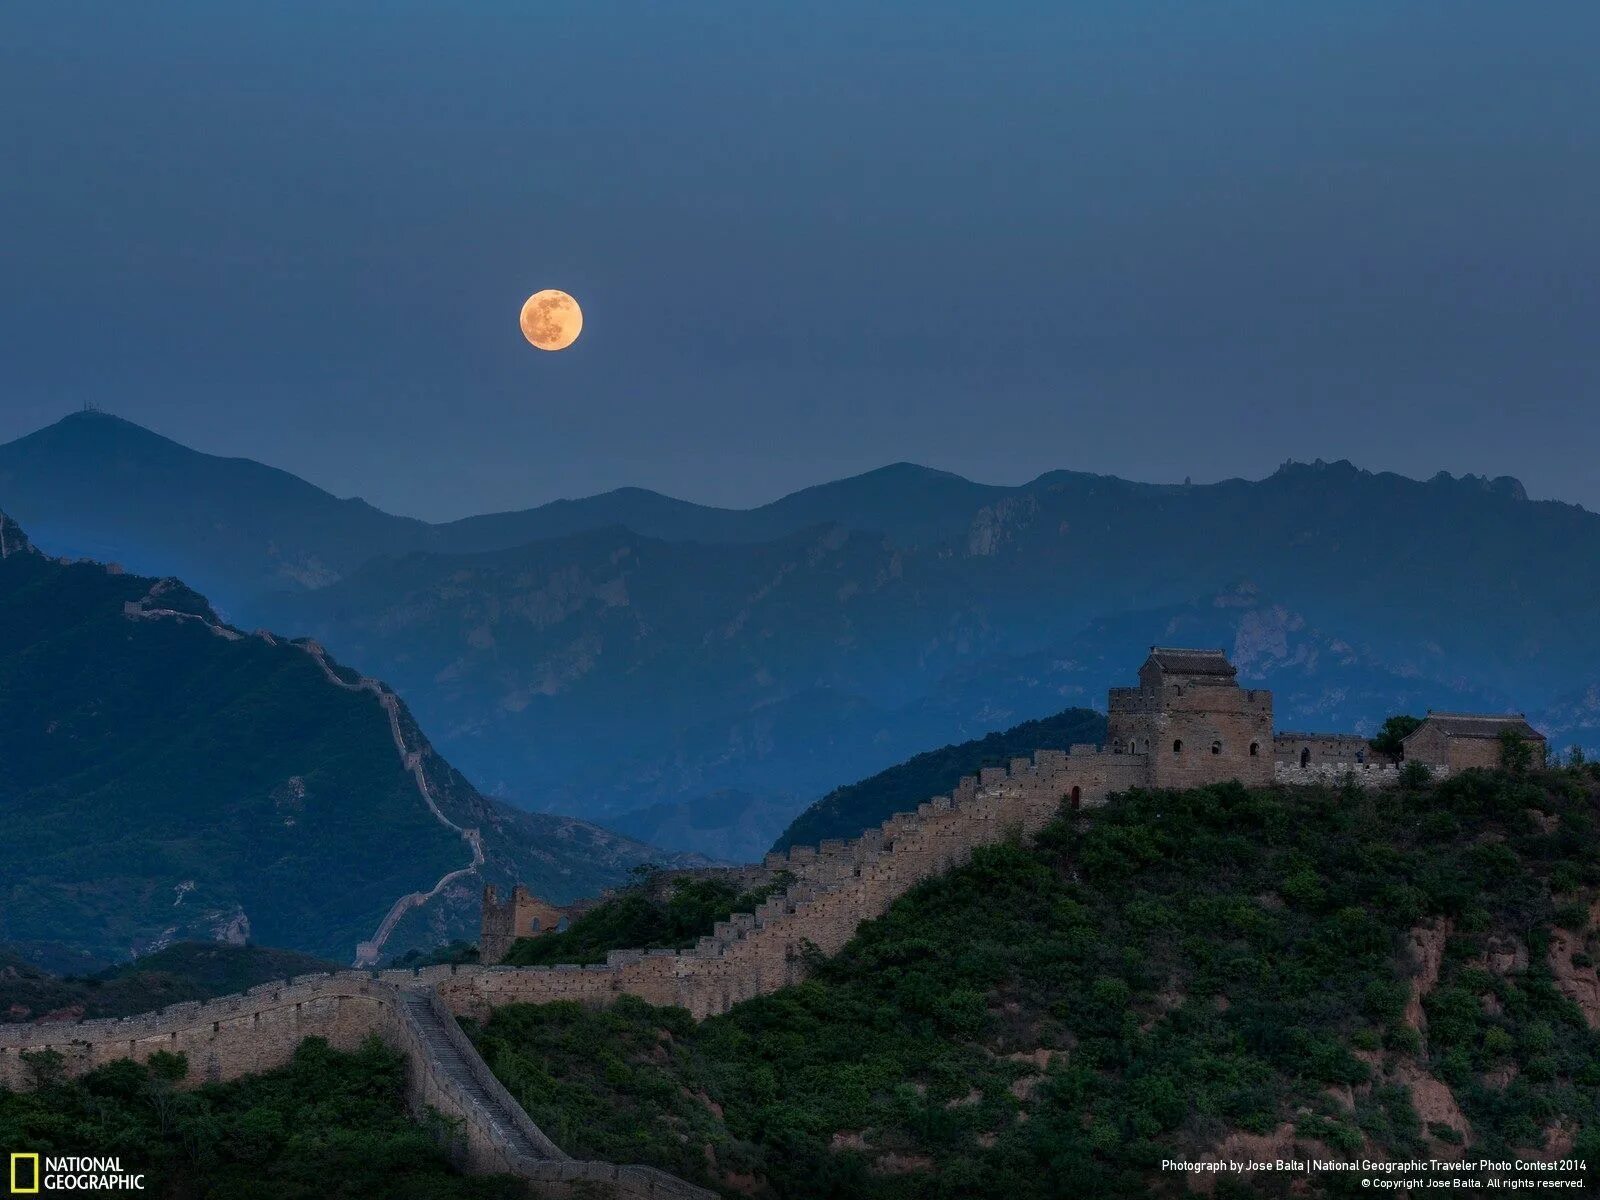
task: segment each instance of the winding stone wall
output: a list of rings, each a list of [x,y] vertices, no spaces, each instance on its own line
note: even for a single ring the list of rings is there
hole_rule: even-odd
[[[895,900],[919,882],[965,862],[976,847],[1036,833],[1075,797],[1080,808],[1104,803],[1110,792],[1135,785],[1143,770],[1142,756],[1114,755],[1080,747],[1078,752],[1045,751],[962,779],[950,796],[939,796],[852,841],[832,840],[768,856],[762,866],[771,872],[788,871],[796,882],[752,913],[734,915],[688,951],[613,951],[604,966],[462,967],[436,982],[441,998],[458,1014],[482,1018],[500,1004],[572,1001],[599,1006],[627,993],[659,1005],[679,1005],[698,1018],[725,1012],[734,1004],[799,981],[810,948],[829,955],[843,948],[863,921],[882,915]]]
[[[187,1054],[193,1081],[225,1080],[283,1065],[306,1036],[319,1036],[348,1051],[374,1032],[406,1054],[413,1111],[439,1113],[449,1126],[445,1135],[456,1160],[471,1171],[510,1171],[534,1182],[540,1192],[557,1197],[603,1194],[664,1200],[710,1197],[710,1193],[652,1169],[572,1160],[544,1136],[488,1070],[453,1020],[430,1014],[485,1016],[497,1004],[570,1000],[599,1006],[627,993],[659,1005],[679,1005],[701,1018],[800,980],[809,950],[832,954],[846,944],[862,921],[878,916],[915,884],[965,862],[976,847],[1039,832],[1064,805],[1089,807],[1142,780],[1140,756],[1106,754],[1089,747],[1045,752],[961,780],[950,796],[939,796],[852,841],[834,840],[768,857],[761,869],[792,874],[794,883],[753,913],[734,915],[688,951],[617,951],[601,966],[510,967],[440,966],[411,971],[348,971],[301,977],[206,1002],[181,1004],[131,1018],[63,1024],[0,1025],[0,1085],[30,1087],[32,1078],[21,1056],[26,1050],[57,1050],[73,1076],[120,1057],[142,1060],[161,1050]]]

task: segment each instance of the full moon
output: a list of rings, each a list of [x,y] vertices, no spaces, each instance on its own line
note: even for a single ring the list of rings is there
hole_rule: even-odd
[[[523,305],[520,315],[520,326],[525,337],[534,347],[547,351],[557,351],[569,347],[579,336],[583,323],[582,311],[572,296],[557,289],[546,289],[533,294]]]

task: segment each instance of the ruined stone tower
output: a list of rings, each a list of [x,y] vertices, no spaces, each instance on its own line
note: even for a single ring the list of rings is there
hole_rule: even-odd
[[[1110,689],[1108,704],[1108,751],[1141,757],[1145,786],[1183,788],[1236,779],[1249,785],[1270,784],[1274,778],[1272,692],[1239,687],[1235,669],[1222,650],[1153,647],[1139,674],[1139,687]]]
[[[504,903],[499,902],[496,886],[490,884],[484,888],[479,947],[480,961],[487,965],[500,963],[517,938],[532,937],[557,930],[567,915],[565,911],[540,899],[519,884],[513,888],[510,898]]]

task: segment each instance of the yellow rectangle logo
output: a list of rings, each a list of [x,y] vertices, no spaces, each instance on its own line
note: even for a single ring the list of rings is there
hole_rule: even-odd
[[[10,1156],[10,1173],[9,1184],[11,1193],[17,1195],[26,1195],[40,1193],[40,1153],[21,1153],[13,1152]]]

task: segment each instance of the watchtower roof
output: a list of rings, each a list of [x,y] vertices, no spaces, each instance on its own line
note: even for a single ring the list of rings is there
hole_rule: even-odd
[[[1502,732],[1509,730],[1526,740],[1545,741],[1544,735],[1533,727],[1522,713],[1500,714],[1479,714],[1436,712],[1430,710],[1421,727],[1401,741],[1407,741],[1423,728],[1431,727],[1449,737],[1497,739]]]
[[[1148,663],[1156,666],[1165,674],[1218,677],[1232,680],[1236,675],[1236,668],[1228,659],[1224,650],[1219,648],[1186,648],[1151,646]]]

